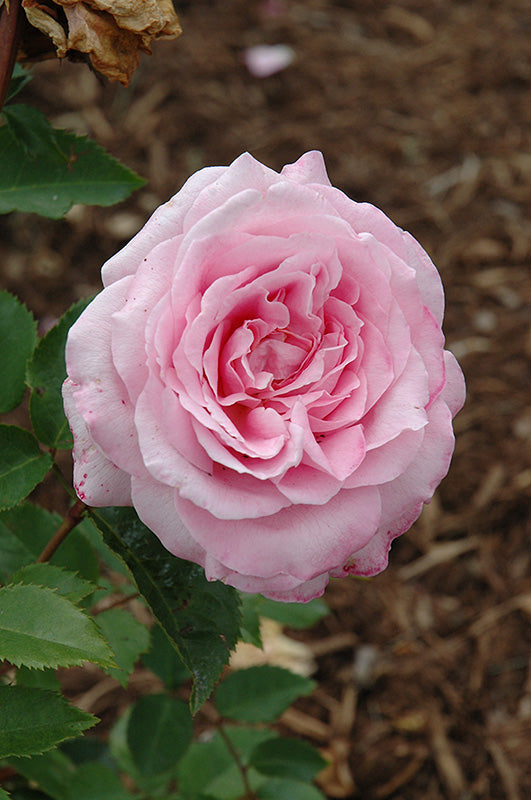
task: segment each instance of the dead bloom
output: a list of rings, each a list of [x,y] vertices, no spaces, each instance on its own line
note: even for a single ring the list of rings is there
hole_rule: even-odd
[[[180,35],[181,29],[171,0],[43,0],[23,0],[22,4],[29,22],[52,40],[58,57],[65,57],[69,51],[86,54],[95,70],[113,80],[118,80],[127,85],[138,65],[141,51],[150,53],[150,43],[156,39],[172,39]]]

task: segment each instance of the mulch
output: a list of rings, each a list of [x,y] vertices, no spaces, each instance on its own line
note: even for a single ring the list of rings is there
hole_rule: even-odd
[[[0,219],[2,284],[22,296],[45,328],[77,298],[98,291],[100,264],[134,234],[154,208],[177,190],[191,172],[207,164],[226,164],[244,150],[276,169],[310,149],[323,150],[332,182],[354,199],[373,202],[420,240],[440,270],[447,294],[445,334],[467,377],[468,401],[455,422],[457,445],[450,473],[412,531],[394,543],[389,570],[370,581],[334,581],[325,594],[333,613],[302,638],[316,656],[319,690],[284,719],[284,728],[305,736],[326,751],[332,763],[321,784],[328,796],[384,800],[523,800],[530,795],[531,671],[529,550],[531,475],[531,228],[529,223],[531,171],[531,7],[528,0],[405,1],[392,3],[317,0],[253,3],[243,0],[196,0],[176,3],[185,33],[177,42],[155,44],[153,57],[145,57],[129,89],[101,83],[84,65],[50,62],[36,66],[36,77],[24,98],[41,107],[55,123],[88,134],[147,178],[147,185],[126,202],[110,209],[76,207],[59,223],[16,214]],[[291,45],[297,56],[290,68],[263,80],[250,75],[241,59],[244,48],[261,43]]]

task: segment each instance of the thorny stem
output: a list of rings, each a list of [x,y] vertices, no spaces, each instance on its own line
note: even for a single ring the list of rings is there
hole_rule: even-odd
[[[21,11],[21,0],[9,0],[9,2],[5,2],[0,9],[0,110],[2,109],[8,90],[10,81],[14,66],[22,29],[23,19]]]
[[[73,528],[77,526],[81,520],[84,512],[87,507],[83,501],[77,500],[75,504],[70,509],[59,528],[37,559],[37,563],[47,562],[55,552],[59,546]]]
[[[250,785],[246,767],[241,760],[239,753],[233,745],[224,728],[222,723],[218,721],[217,726],[218,730],[235,762],[238,769],[241,775],[246,795],[244,800],[256,800],[256,797]]]

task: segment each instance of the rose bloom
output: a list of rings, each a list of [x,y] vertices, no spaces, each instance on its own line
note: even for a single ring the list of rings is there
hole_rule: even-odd
[[[202,565],[209,580],[219,579],[245,592],[258,592],[277,600],[306,601],[322,593],[330,577],[375,575],[386,567],[391,541],[409,528],[448,470],[454,444],[452,418],[464,402],[464,378],[452,354],[444,350],[442,284],[433,263],[418,243],[371,204],[354,202],[329,183],[321,153],[313,151],[276,173],[245,153],[227,167],[204,168],[192,176],[171,200],[160,207],[137,235],[102,267],[104,288],[70,330],[66,353],[68,377],[63,388],[65,407],[74,438],[74,484],[79,497],[91,506],[131,506],[171,553]]]

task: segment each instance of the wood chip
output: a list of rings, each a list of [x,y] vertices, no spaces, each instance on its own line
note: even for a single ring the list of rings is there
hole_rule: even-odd
[[[412,563],[401,568],[398,573],[400,579],[406,581],[420,576],[434,567],[452,560],[463,554],[479,547],[481,542],[479,537],[473,536],[465,539],[435,544],[424,556],[422,556]]]
[[[456,800],[462,796],[467,789],[467,783],[461,766],[454,753],[446,732],[447,723],[439,711],[434,708],[431,713],[430,720],[430,727],[432,752],[440,779],[445,787],[449,797]]]

